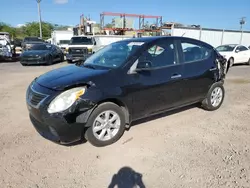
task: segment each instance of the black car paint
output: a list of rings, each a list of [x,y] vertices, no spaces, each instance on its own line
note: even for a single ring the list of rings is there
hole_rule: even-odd
[[[60,57],[64,56],[64,55],[60,48],[59,48],[54,45],[49,44],[48,45],[52,46],[50,50],[27,50],[22,53],[20,57],[20,63],[23,64],[30,64],[28,65],[37,64],[47,64],[49,60],[50,56],[52,58],[52,62],[60,61],[62,58]],[[36,57],[37,55],[42,56],[42,59],[39,59]],[[46,43],[42,43],[46,45],[47,45]]]
[[[180,45],[179,40],[184,39],[180,37],[148,37],[150,38],[132,39],[131,40],[142,41],[146,43],[137,52],[130,57],[125,65],[116,69],[99,70],[72,65],[51,71],[35,79],[32,85],[33,89],[49,96],[46,100],[44,100],[38,108],[34,107],[30,104],[27,95],[27,101],[31,119],[32,122],[40,134],[45,137],[56,142],[65,143],[73,142],[78,140],[82,137],[82,132],[90,114],[96,106],[104,101],[110,101],[114,102],[123,108],[126,118],[126,123],[129,124],[133,121],[142,118],[161,112],[201,101],[206,95],[213,83],[223,81],[223,76],[219,75],[219,71],[215,61],[215,56],[216,52],[211,55],[210,59],[204,60],[204,63],[195,63],[182,64],[183,58],[180,52]],[[177,65],[153,69],[149,71],[139,72],[130,72],[130,68],[143,50],[159,40],[174,40],[177,48],[175,58]],[[47,113],[48,106],[53,99],[63,91],[76,86],[87,86],[86,93],[68,109],[63,112],[52,114]],[[171,76],[182,74],[182,78],[171,79]],[[200,42],[198,42],[212,49],[214,48],[204,43]],[[54,131],[49,130],[49,127],[53,129]],[[190,39],[192,42],[197,40]]]

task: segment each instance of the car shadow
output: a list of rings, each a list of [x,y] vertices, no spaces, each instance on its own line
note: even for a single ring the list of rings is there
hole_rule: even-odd
[[[158,119],[169,116],[174,114],[179,113],[183,111],[189,110],[193,108],[201,108],[201,106],[198,102],[197,104],[194,104],[187,106],[177,109],[169,111],[164,112],[154,115],[149,116],[145,118],[140,119],[133,122],[132,121],[131,127],[141,124],[148,122],[153,121],[157,119]]]
[[[132,188],[136,187],[141,188],[145,188],[145,186],[142,179],[142,174],[137,172],[130,167],[123,167],[115,174],[114,174],[109,185],[108,184],[108,188]]]
[[[243,65],[247,66],[249,66],[245,63],[237,63],[239,64],[235,64],[231,67],[245,66]]]

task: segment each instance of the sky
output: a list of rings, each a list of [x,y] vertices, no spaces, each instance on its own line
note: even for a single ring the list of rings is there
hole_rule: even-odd
[[[71,25],[73,26],[79,23],[80,16],[81,14],[90,15],[91,19],[100,23],[100,13],[105,12],[115,12],[150,15],[163,16],[163,22],[176,22],[186,24],[195,24],[200,25],[205,28],[234,29],[239,29],[240,27],[239,21],[241,17],[246,17],[246,24],[243,26],[244,30],[250,30],[250,0],[170,0],[123,0],[125,1],[117,0],[41,0],[41,10],[42,20],[62,25]],[[4,22],[14,26],[28,22],[34,21],[38,21],[38,13],[36,0],[1,0],[0,22]],[[105,24],[109,22],[113,17],[105,17]],[[146,19],[150,22],[155,21],[151,19]],[[134,24],[139,25],[138,20]]]

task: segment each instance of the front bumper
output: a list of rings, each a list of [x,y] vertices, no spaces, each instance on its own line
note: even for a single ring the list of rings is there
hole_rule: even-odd
[[[48,62],[44,59],[27,59],[21,58],[20,62],[21,64],[30,65],[45,64]]]
[[[34,127],[41,136],[51,141],[61,144],[66,144],[73,143],[77,141],[81,140],[84,129],[86,123],[85,119],[89,116],[91,109],[92,111],[92,106],[86,106],[85,111],[79,112],[77,106],[74,106],[66,112],[51,114],[47,113],[47,107],[52,99],[60,93],[44,88],[37,84],[33,84],[32,91],[33,92],[35,91],[39,93],[45,93],[47,97],[41,101],[38,105],[31,104],[31,100],[29,100],[29,90],[28,88],[26,99],[27,107],[29,111],[29,116],[32,123]],[[78,119],[83,120],[85,121],[79,121]]]

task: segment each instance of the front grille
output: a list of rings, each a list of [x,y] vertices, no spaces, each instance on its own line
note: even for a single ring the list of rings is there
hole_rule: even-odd
[[[68,53],[72,55],[81,55],[88,54],[88,48],[69,48]]]
[[[43,100],[47,97],[47,95],[39,93],[35,91],[30,87],[27,94],[27,99],[30,104],[34,106],[36,106]]]

